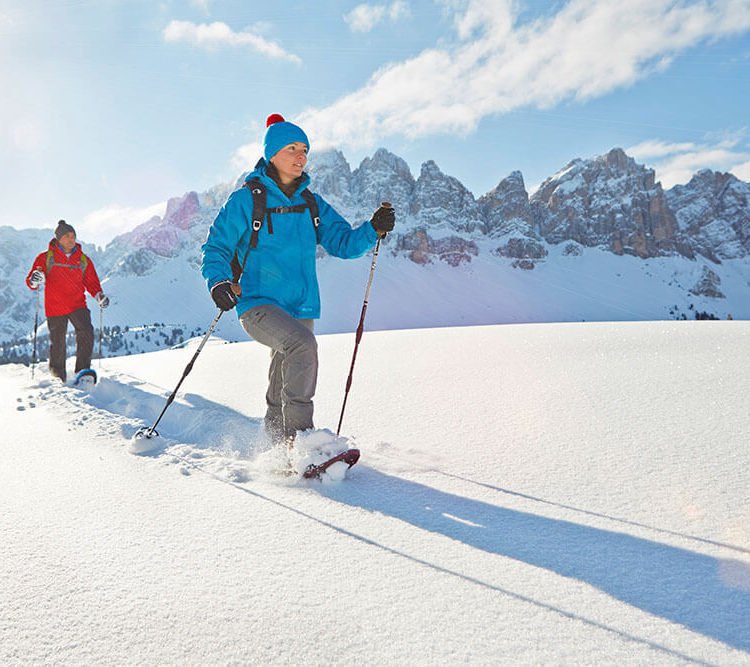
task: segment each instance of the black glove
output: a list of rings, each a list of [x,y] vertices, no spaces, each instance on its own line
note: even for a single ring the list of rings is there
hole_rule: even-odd
[[[110,302],[109,298],[102,292],[99,292],[97,296],[95,297],[97,301],[99,306],[103,309],[107,308]]]
[[[382,236],[394,229],[395,223],[395,212],[392,207],[380,206],[373,215],[370,222],[377,233]]]
[[[223,311],[228,311],[234,308],[238,301],[236,294],[232,291],[232,284],[230,280],[225,280],[218,283],[211,288],[211,296],[217,306]]]

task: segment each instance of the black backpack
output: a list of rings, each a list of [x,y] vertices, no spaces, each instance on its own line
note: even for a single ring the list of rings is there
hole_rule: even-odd
[[[238,282],[243,270],[251,249],[256,249],[259,232],[267,218],[269,234],[273,234],[272,214],[280,214],[301,212],[308,208],[315,231],[317,240],[317,229],[320,223],[318,203],[311,191],[306,188],[300,193],[306,203],[290,206],[266,207],[267,191],[265,186],[257,177],[243,184],[250,190],[253,199],[252,228],[249,244],[242,265],[239,261],[238,251],[236,250],[231,263],[234,283]]]

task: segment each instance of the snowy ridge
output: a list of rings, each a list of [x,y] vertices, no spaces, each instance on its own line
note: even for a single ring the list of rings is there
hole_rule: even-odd
[[[744,664],[750,660],[750,523],[746,499],[750,466],[747,392],[749,325],[743,322],[666,322],[658,323],[520,325],[365,333],[344,428],[364,455],[344,481],[326,484],[277,478],[264,469],[260,430],[267,354],[260,344],[210,342],[163,424],[164,448],[142,458],[127,453],[131,432],[157,413],[191,353],[185,349],[105,360],[100,384],[90,393],[29,379],[28,369],[12,364],[0,369],[5,440],[0,477],[0,571],[6,622],[0,628],[0,659],[4,664],[54,662],[206,663],[252,662],[325,664],[496,663]],[[351,335],[320,336],[321,372],[315,417],[320,427],[336,422],[353,342]]]
[[[383,306],[369,314],[371,327],[385,329],[518,322],[693,318],[698,314],[720,318],[750,319],[750,185],[728,174],[701,171],[686,185],[664,192],[650,169],[636,163],[619,148],[589,160],[576,159],[548,180],[529,198],[521,172],[513,172],[478,200],[456,179],[442,173],[433,161],[426,162],[415,180],[404,160],[381,148],[353,171],[339,151],[313,155],[310,171],[314,187],[355,225],[365,222],[382,200],[391,200],[398,212],[398,228],[384,242],[377,284]],[[179,344],[203,331],[213,317],[213,306],[199,272],[200,248],[208,228],[235,183],[171,199],[164,214],[113,240],[103,251],[88,248],[112,300],[104,321],[104,356],[132,354]],[[0,361],[30,361],[35,302],[23,281],[32,259],[48,242],[43,232],[0,229],[0,262],[9,281],[0,301]],[[355,326],[369,259],[343,262],[322,256],[319,267],[324,312],[317,328],[320,333],[351,331]],[[232,314],[222,320],[218,333],[228,340],[243,340],[245,336]]]

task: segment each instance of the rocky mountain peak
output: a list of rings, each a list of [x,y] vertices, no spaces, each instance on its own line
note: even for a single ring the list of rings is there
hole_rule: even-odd
[[[683,243],[689,243],[698,252],[716,261],[741,257],[750,254],[750,184],[741,181],[731,174],[702,169],[685,185],[677,185],[667,193],[667,200],[672,210],[676,211],[676,218]]]
[[[619,171],[623,172],[637,170],[638,166],[633,158],[628,156],[622,148],[613,148],[605,155],[600,157],[595,160],[605,165],[613,171]]]
[[[311,176],[319,172],[335,170],[340,170],[346,175],[351,176],[351,167],[343,154],[340,150],[332,149],[316,152],[308,165],[308,170]]]
[[[379,206],[382,201],[389,201],[399,210],[404,211],[409,210],[411,197],[415,186],[415,182],[408,165],[403,159],[382,148],[377,150],[371,158],[365,158],[357,169],[352,173],[351,182],[352,199],[367,210],[373,210]]]
[[[106,247],[109,254],[115,256],[123,256],[131,252],[140,251],[163,257],[173,257],[179,254],[181,247],[192,239],[192,230],[205,222],[206,210],[196,192],[188,192],[182,196],[169,199],[163,217],[155,216],[135,228],[130,232],[117,237]]]
[[[433,226],[442,225],[458,230],[471,231],[482,226],[479,208],[471,192],[457,179],[443,173],[434,161],[430,160],[422,164],[420,175],[416,182],[409,211],[422,224]]]
[[[326,197],[335,208],[349,208],[352,204],[351,189],[352,172],[348,162],[341,151],[335,150],[329,150],[316,154],[309,164],[308,171],[312,181],[312,187],[314,191],[327,193]]]
[[[654,171],[638,164],[621,149],[613,149],[605,155],[588,160],[575,160],[543,183],[530,200],[545,209],[540,232],[550,242],[556,243],[571,239],[585,246],[603,246],[618,254],[633,254],[643,258],[675,253],[681,249],[676,237],[677,223],[666,201],[661,185],[655,183]]]
[[[361,163],[359,169],[366,169],[375,170],[384,167],[404,176],[411,176],[410,170],[407,164],[403,159],[384,148],[378,148],[371,158],[364,158]]]
[[[485,219],[487,233],[494,235],[501,235],[516,231],[522,234],[530,233],[533,222],[532,210],[522,174],[520,171],[514,171],[505,178],[501,180],[495,188],[479,199],[479,205]]]
[[[180,197],[172,198],[168,200],[164,218],[164,222],[169,225],[182,229],[188,229],[193,221],[200,213],[200,204],[197,192],[191,191]]]

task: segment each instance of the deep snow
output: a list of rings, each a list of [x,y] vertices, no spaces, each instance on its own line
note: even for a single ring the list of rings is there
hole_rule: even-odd
[[[209,342],[160,426],[162,448],[143,457],[128,452],[133,431],[156,417],[195,347],[103,360],[99,385],[89,393],[49,383],[42,368],[0,367],[2,442],[0,455],[0,664],[541,664],[750,664],[750,465],[749,322],[680,322],[512,325],[364,333],[343,428],[364,457],[342,482],[303,481],[273,475],[261,430],[268,350],[254,343]],[[354,340],[352,334],[320,336],[321,372],[316,405],[317,427],[336,427]]]

